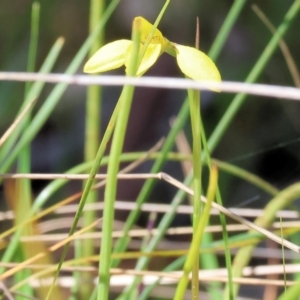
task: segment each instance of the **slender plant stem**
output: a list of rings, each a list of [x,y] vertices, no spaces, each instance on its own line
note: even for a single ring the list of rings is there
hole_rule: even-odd
[[[99,274],[99,281],[97,297],[98,300],[107,300],[109,295],[110,272],[112,243],[112,235],[114,219],[114,204],[117,188],[117,179],[116,175],[118,174],[120,157],[124,143],[124,139],[128,121],[134,90],[134,86],[125,86],[123,90],[117,105],[120,105],[120,109],[112,142],[107,174],[107,182],[105,190],[104,199],[103,226],[102,232],[103,234],[101,242]],[[141,27],[140,20],[134,20],[133,25],[132,41],[133,41],[130,61],[128,73],[129,76],[134,76],[137,70],[139,54],[140,44]]]
[[[16,198],[17,202],[15,206],[15,224],[22,223],[27,217],[31,208],[31,183],[29,179],[21,179],[15,183]],[[40,7],[39,2],[35,2],[32,4],[31,23],[31,30],[30,41],[27,64],[27,72],[34,72],[35,70],[36,57],[38,42],[39,25]],[[23,173],[29,173],[31,169],[31,148],[29,144],[20,151],[18,159],[18,172]],[[31,113],[29,112],[24,118],[20,125],[25,132],[31,121]],[[34,294],[33,288],[28,285],[22,286],[21,292],[27,295],[33,296]],[[33,224],[28,224],[23,229],[22,234],[29,235],[33,233]],[[21,248],[24,256],[22,259],[26,258],[33,253],[23,243]],[[20,270],[18,276],[18,280],[23,279],[29,275],[28,271]],[[25,85],[24,103],[26,102],[26,98],[32,84],[28,82]],[[41,297],[41,289],[36,290]]]
[[[101,88],[98,84],[97,86],[89,86],[87,92],[86,115],[85,119],[86,123],[85,132],[85,161],[90,161],[94,159],[96,155],[98,149],[99,143],[100,122],[101,102]],[[105,2],[104,0],[90,0],[90,34],[94,31],[97,25],[101,19],[103,14]],[[104,36],[104,27],[99,33],[97,38],[91,46],[90,52],[90,56],[94,54],[103,44]],[[96,216],[94,212],[85,212],[83,215],[84,219],[83,222],[87,225],[94,221]],[[95,192],[91,192],[87,200],[87,203],[93,203],[97,201],[97,193]],[[83,248],[88,251],[92,247],[91,243],[87,244]]]
[[[230,10],[226,17],[226,18],[209,52],[209,56],[215,60],[219,55],[228,37],[228,35],[231,30],[233,25],[236,21],[240,14],[244,6],[247,2],[246,0],[238,0],[234,1]]]
[[[85,134],[84,155],[84,159],[86,162],[94,160],[97,154],[99,144],[101,117],[101,87],[98,85],[93,85],[88,87],[87,92],[86,112],[85,121]],[[94,31],[103,16],[105,5],[105,0],[90,0],[90,20],[89,29],[90,35]],[[93,275],[88,272],[86,273],[82,273],[82,280],[85,282],[89,282],[92,284],[77,285],[82,299],[87,299],[92,292],[93,287],[92,282]],[[94,243],[92,239],[76,244],[82,249],[78,250],[78,254],[87,257],[94,254]],[[103,44],[104,38],[104,26],[91,46],[89,53],[91,57]],[[95,221],[97,217],[96,211],[91,210],[83,213],[83,227],[87,226]],[[91,190],[87,198],[86,203],[95,203],[98,199],[98,194],[97,190]],[[96,230],[92,226],[91,231]]]
[[[283,21],[280,25],[275,33],[267,45],[251,71],[244,82],[251,83],[255,82],[261,73],[274,52],[283,36],[286,32],[294,19],[298,13],[300,5],[300,1],[296,0],[290,8],[285,16]],[[219,122],[209,139],[208,144],[210,151],[214,150],[220,141],[220,140],[226,131],[229,125],[240,108],[244,102],[247,96],[246,94],[242,94],[240,93],[235,96],[232,102]]]
[[[190,110],[192,133],[192,142],[193,164],[193,187],[194,191],[193,202],[193,239],[195,238],[196,232],[200,218],[201,212],[201,204],[199,200],[201,196],[202,185],[201,184],[202,167],[201,156],[201,123],[200,100],[200,95],[199,91],[189,90],[189,96]],[[194,262],[192,272],[192,299],[199,299],[199,254]]]
[[[124,236],[117,241],[114,250],[116,252],[121,252],[125,250],[129,242],[129,240],[127,236],[128,232],[135,222],[138,217],[140,211],[140,207],[146,198],[145,194],[149,189],[150,186],[154,184],[154,180],[147,180],[140,193],[136,201],[139,207],[135,210],[130,213],[123,228],[124,232]],[[153,25],[153,27],[139,55],[139,63],[143,56],[150,41],[164,14],[171,0],[166,0],[166,1]],[[168,139],[166,141],[162,150],[163,156],[161,160],[157,161],[151,169],[151,173],[159,172],[163,163],[164,162],[169,151],[171,150],[173,142],[175,138],[176,134],[174,135],[170,134]],[[180,123],[179,121],[174,127],[176,132],[182,128],[184,122]],[[183,105],[182,110],[185,115],[187,120],[187,115],[188,109],[187,105]],[[116,267],[121,260],[115,260],[111,263],[113,267]],[[182,120],[182,118],[179,119]]]
[[[179,281],[175,295],[175,300],[180,300],[184,299],[184,294],[186,290],[189,280],[189,275],[191,271],[193,271],[195,265],[199,259],[199,246],[202,240],[204,231],[210,216],[211,203],[213,202],[217,188],[217,184],[218,172],[216,166],[212,166],[208,191],[207,197],[207,201],[200,219],[197,224],[195,231],[193,234],[193,238],[183,269],[184,274]],[[192,299],[196,299],[192,295]],[[199,279],[199,272],[197,276]],[[199,202],[200,197],[197,201]]]
[[[137,207],[136,209],[131,211],[124,226],[123,231],[124,232],[123,236],[117,241],[114,252],[124,252],[130,240],[128,233],[130,229],[133,225],[137,219],[141,210],[141,207],[155,183],[157,180],[152,179],[146,181],[136,201]],[[156,160],[150,172],[151,173],[156,173],[160,171],[163,164],[167,158],[169,153],[172,149],[174,140],[178,133],[182,128],[186,122],[188,116],[189,106],[187,101],[185,101],[182,106],[175,122],[170,133],[167,138],[161,151],[161,155]],[[175,213],[177,205],[181,204],[182,198],[175,197],[173,201],[172,210],[168,214],[164,216],[159,225],[161,235],[153,237],[149,243],[146,253],[153,251],[163,236],[163,234],[170,224]],[[145,268],[149,261],[149,257],[141,257],[138,261],[136,267],[137,270],[141,270]],[[129,294],[137,286],[140,281],[140,277],[137,277],[132,284],[127,287],[126,290]],[[113,264],[114,266],[118,265],[120,258],[114,259]]]

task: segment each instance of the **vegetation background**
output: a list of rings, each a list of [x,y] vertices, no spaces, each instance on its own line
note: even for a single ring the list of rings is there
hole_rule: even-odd
[[[248,96],[247,100],[234,119],[212,156],[221,160],[233,163],[262,177],[279,188],[283,188],[299,180],[300,176],[300,109],[299,102],[252,96]],[[83,161],[85,114],[86,87],[71,85],[66,91],[48,120],[32,143],[32,173],[54,173],[63,172]],[[280,24],[285,13],[294,1],[266,0],[262,1],[248,1],[237,21],[216,63],[224,81],[243,81],[257,60],[272,35],[251,8],[251,4],[258,4],[274,25]],[[63,73],[88,35],[89,13],[89,1],[75,0],[41,0],[40,23],[36,71],[40,67],[49,50],[57,38],[61,36],[65,38],[65,44],[52,72]],[[186,95],[185,91],[157,89],[136,89],[124,148],[124,152],[147,150],[170,131],[170,118],[176,115]],[[172,0],[170,5],[159,26],[167,38],[180,44],[193,46],[195,42],[196,17],[200,17],[200,49],[207,53],[217,34],[232,4],[229,0],[192,1]],[[0,0],[0,63],[1,71],[25,71],[29,46],[31,9],[32,1],[26,0]],[[106,27],[105,34],[105,42],[130,37],[132,20],[137,15],[143,16],[150,21],[154,21],[162,5],[162,1],[136,0],[122,0],[113,14]],[[228,206],[265,207],[270,197],[253,186],[231,176],[221,174],[221,187],[224,203]],[[8,82],[0,82],[0,132],[4,132],[14,118],[23,100],[25,87],[24,83]],[[216,94],[202,92],[202,115],[208,137],[233,98],[231,94]],[[270,60],[259,79],[260,83],[289,86],[295,85],[279,47]],[[162,55],[158,62],[146,75],[176,77],[182,76],[173,58],[167,55]],[[120,88],[104,87],[101,116],[101,132],[105,128],[120,92]],[[284,38],[298,67],[300,66],[300,41],[299,36],[300,18],[296,18]],[[134,201],[142,185],[140,182],[124,183],[120,182],[119,192],[123,199]],[[174,189],[163,183],[159,183],[152,197],[157,202],[166,203],[175,193]],[[168,163],[163,170],[182,181],[183,177],[179,163]],[[34,110],[38,110],[43,101],[51,91],[53,86],[47,84]],[[33,181],[34,192],[39,192],[46,182]],[[138,169],[139,172],[148,172],[151,163],[147,163]],[[187,137],[191,139],[189,123],[186,127]],[[111,74],[124,74],[124,69],[111,72]],[[72,190],[78,187],[76,182],[67,188]],[[179,224],[189,222],[186,218],[178,220]],[[4,203],[2,192],[0,198],[2,208]],[[82,66],[76,74],[82,74]]]

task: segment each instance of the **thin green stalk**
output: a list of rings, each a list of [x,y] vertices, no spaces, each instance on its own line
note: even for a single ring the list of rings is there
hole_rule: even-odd
[[[284,293],[286,293],[287,288],[286,281],[287,283],[286,272],[286,266],[285,259],[284,246],[282,243],[281,247],[282,253],[282,261],[283,269],[284,285]],[[284,237],[282,225],[282,219],[281,217],[279,218],[281,227],[280,228],[280,234],[282,239],[284,239]]]
[[[124,142],[132,100],[135,88],[132,86],[124,86],[122,93],[119,100],[120,109],[113,137],[107,174],[107,181],[104,196],[104,203],[103,220],[102,235],[100,253],[99,280],[97,298],[99,300],[104,300],[108,299],[109,293],[111,259],[112,241],[112,235],[114,219],[114,205],[117,189],[117,176],[119,169],[119,162]],[[134,20],[133,26],[132,41],[133,41],[129,67],[128,72],[128,76],[135,76],[138,66],[140,44],[141,28],[140,20]]]
[[[184,273],[179,282],[176,290],[174,300],[179,300],[184,299],[184,295],[189,281],[189,275],[193,270],[195,265],[199,259],[199,246],[201,243],[205,228],[209,219],[211,207],[211,203],[214,201],[215,195],[217,188],[217,182],[218,174],[216,166],[212,166],[207,196],[207,201],[202,214],[201,213],[201,218],[197,224],[195,232],[193,235],[193,239],[183,269]],[[192,294],[192,299],[200,299],[198,298],[194,298]],[[197,201],[200,202],[200,196]],[[197,275],[199,281],[199,272]]]
[[[218,57],[222,49],[223,45],[224,45],[233,26],[240,14],[244,6],[247,2],[246,0],[235,0],[231,7],[230,11],[229,11],[223,24],[215,40],[214,41],[212,46],[209,52],[209,56],[214,60]]]
[[[233,291],[232,284],[233,286],[232,273],[231,255],[230,250],[228,233],[226,227],[226,219],[224,215],[219,213],[219,217],[222,228],[222,235],[224,243],[225,249],[225,259],[228,276],[228,287],[229,300],[233,300]],[[202,135],[203,146],[205,150],[205,155],[210,172],[212,171],[212,166],[213,166],[209,150],[205,132],[203,126],[202,122],[201,124],[202,130],[201,129]],[[217,185],[216,196],[216,202],[220,205],[222,205],[222,199],[220,191],[218,186]]]
[[[158,26],[169,4],[171,0],[166,0],[165,3],[156,19],[152,27],[152,29],[149,34],[146,41],[145,42],[139,54],[139,59],[138,63],[139,65],[150,43],[154,33]]]
[[[201,196],[202,188],[202,177],[201,144],[201,123],[200,100],[200,92],[198,91],[189,90],[188,93],[189,97],[190,113],[191,118],[192,138],[192,144],[193,166],[193,188],[194,192],[193,201],[193,235],[192,239],[194,240],[200,219],[202,205],[199,200]],[[199,299],[199,255],[193,264],[192,277],[192,299]]]
[[[84,151],[85,155],[85,161],[90,161],[94,159],[98,150],[100,133],[100,127],[101,123],[100,119],[101,113],[101,86],[89,86],[87,90],[86,116],[85,119],[86,123],[85,130],[85,147]],[[103,14],[105,4],[105,0],[90,0],[90,35],[94,31],[97,25],[101,19]],[[92,45],[89,53],[91,57],[103,44],[104,36],[104,28],[99,33],[97,38]],[[91,223],[95,220],[96,216],[95,212],[91,211],[92,212],[85,212],[83,215],[83,222],[86,226]],[[97,192],[91,192],[87,200],[87,203],[93,203],[97,201]],[[84,253],[91,250],[92,246],[92,241],[86,241],[83,249]]]
[[[39,71],[41,73],[49,73],[51,70],[63,46],[64,42],[64,38],[58,38],[52,47],[44,62]],[[6,142],[1,146],[0,151],[0,162],[6,161],[6,158],[10,153],[15,145],[22,131],[23,127],[19,125],[15,129]],[[23,110],[29,103],[38,98],[46,82],[36,82],[32,84],[32,85],[28,93],[26,98],[18,113],[19,115]]]
[[[40,10],[40,6],[38,2],[34,2],[32,6],[31,32],[29,49],[27,67],[27,72],[34,72],[35,68],[36,56],[38,42],[39,20]],[[16,222],[21,222],[26,218],[27,214],[23,212],[29,212],[31,207],[31,189],[30,180],[26,179],[19,180],[20,188],[20,197],[18,197],[21,201],[17,206],[20,210],[20,215],[17,214],[16,218]],[[18,173],[30,173],[31,165],[31,149],[29,144],[19,153],[18,166]],[[25,130],[30,123],[31,116],[29,112],[24,118],[22,122],[23,130]],[[31,83],[26,83],[25,87],[25,91],[24,102],[26,102],[27,95],[30,89]]]
[[[84,160],[87,162],[93,160],[96,156],[99,144],[100,135],[101,113],[101,87],[98,85],[94,86],[88,86],[87,91],[85,126]],[[90,20],[89,29],[90,35],[94,31],[103,16],[105,5],[105,0],[90,0]],[[91,284],[77,285],[82,299],[87,299],[92,292],[92,288],[93,275],[88,272],[82,274],[81,280]],[[76,244],[83,249],[77,251],[86,258],[94,254],[94,243],[92,239],[89,239]],[[89,53],[91,57],[103,44],[104,36],[104,27],[99,33],[97,38],[91,46]],[[84,227],[95,221],[97,217],[96,211],[92,210],[83,213],[83,225]],[[91,190],[85,203],[96,203],[98,200],[98,195],[97,190]],[[93,231],[95,227],[90,230]]]
[[[251,83],[255,82],[261,73],[274,52],[283,36],[286,32],[295,18],[298,12],[300,5],[300,1],[296,0],[290,8],[285,16],[283,21],[280,25],[260,56],[255,65],[244,82]],[[238,93],[234,98],[232,102],[219,122],[214,131],[210,137],[208,143],[210,151],[214,150],[236,114],[246,99],[247,95],[242,93]]]
[[[173,199],[170,206],[171,206],[170,210],[164,215],[157,228],[159,235],[153,236],[146,249],[145,250],[146,253],[149,253],[154,250],[160,241],[164,236],[166,231],[169,227],[174,218],[178,207],[184,199],[186,194],[183,190],[178,190]],[[151,257],[144,256],[139,259],[135,269],[140,270],[146,267]],[[144,288],[141,294],[138,299],[141,300],[147,300],[151,291],[155,286],[155,284],[152,286],[148,286]],[[191,181],[192,177],[185,178],[184,185],[189,185]],[[176,264],[176,268],[171,269],[173,270],[181,268],[184,262],[182,259],[181,264]],[[168,266],[163,270],[169,271]],[[136,281],[135,279],[135,284],[137,284]],[[157,283],[160,281],[158,279]],[[182,258],[185,259],[185,256]]]
[[[16,198],[15,215],[15,224],[21,223],[26,219],[31,207],[31,182],[27,179],[21,179],[17,184],[19,188],[16,188],[18,195]],[[37,1],[32,4],[31,21],[30,42],[27,63],[27,72],[35,72],[35,67],[36,57],[38,41],[40,6]],[[26,145],[19,154],[18,161],[18,165],[17,169],[19,173],[30,173],[31,167],[31,149],[30,145]],[[29,296],[34,296],[34,290],[30,285],[26,285],[19,291]],[[30,123],[31,117],[30,111],[24,118],[21,124],[22,125],[24,132]],[[23,230],[22,234],[27,235],[32,234],[32,224],[27,224]],[[22,280],[28,276],[29,271],[20,270],[18,276],[18,280]],[[26,98],[30,89],[31,83],[26,83],[25,88],[24,103],[26,102]],[[27,247],[23,245],[21,248],[24,254],[25,260],[29,254],[27,251]],[[38,289],[39,296],[43,295],[42,289]],[[16,299],[21,299],[18,295]]]

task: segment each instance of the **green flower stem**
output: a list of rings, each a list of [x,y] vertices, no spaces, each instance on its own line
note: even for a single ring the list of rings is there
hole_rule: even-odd
[[[201,243],[204,231],[210,216],[211,203],[213,202],[215,197],[215,193],[217,189],[217,182],[218,174],[216,166],[212,166],[207,196],[207,201],[200,219],[197,224],[195,232],[193,235],[193,239],[183,269],[184,273],[179,282],[176,291],[174,299],[179,300],[184,299],[184,295],[189,281],[189,275],[194,269],[194,265],[198,262],[199,258],[199,246]],[[199,272],[197,275],[198,282],[199,280]],[[196,298],[192,297],[192,299],[197,299],[200,297]],[[197,202],[200,202],[199,197]]]
[[[104,200],[103,224],[100,254],[99,281],[97,299],[100,300],[108,300],[109,292],[111,259],[112,241],[112,235],[114,219],[114,204],[117,188],[117,176],[119,169],[119,162],[123,147],[125,134],[127,126],[134,90],[134,86],[125,86],[119,100],[120,109],[112,142],[107,174],[107,182],[105,190]],[[138,64],[141,31],[140,27],[141,25],[139,20],[133,22],[132,45],[132,52],[129,66],[128,75],[133,77],[136,73]]]
[[[189,101],[192,133],[192,143],[193,165],[193,188],[194,192],[193,201],[193,235],[192,239],[194,240],[200,219],[201,212],[201,208],[202,204],[199,200],[201,196],[202,185],[202,181],[201,176],[202,176],[201,145],[201,123],[200,100],[200,91],[188,90]],[[192,299],[199,299],[199,255],[195,260],[193,265],[192,276]]]

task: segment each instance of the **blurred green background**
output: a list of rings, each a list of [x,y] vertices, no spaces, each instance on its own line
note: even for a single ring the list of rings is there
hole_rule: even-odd
[[[265,178],[278,187],[282,188],[299,179],[300,173],[300,102],[250,96],[235,118],[213,155],[216,158],[234,163]],[[32,144],[32,172],[62,172],[83,161],[84,127],[86,87],[70,86],[65,93],[48,121]],[[223,80],[244,81],[272,35],[251,9],[252,4],[257,3],[276,27],[294,1],[264,1],[248,1],[231,33],[219,58],[216,63],[220,70]],[[65,37],[65,45],[53,71],[63,73],[88,35],[89,1],[75,0],[41,0],[41,11],[38,56],[36,71],[40,67],[50,48],[58,37]],[[168,134],[170,118],[176,115],[185,97],[186,92],[155,89],[137,89],[124,150],[129,151],[147,150],[162,136]],[[192,1],[172,0],[160,26],[161,30],[168,39],[181,44],[194,45],[196,17],[200,18],[201,30],[200,45],[201,51],[208,52],[221,25],[233,2],[228,0]],[[30,32],[30,17],[32,1],[24,0],[0,0],[0,59],[1,71],[26,71]],[[117,39],[130,37],[132,19],[139,14],[153,22],[164,2],[156,0],[122,0],[107,25],[105,35],[106,42]],[[263,206],[269,198],[253,187],[229,176],[221,174],[224,201],[231,205]],[[1,134],[11,124],[22,102],[24,95],[24,83],[0,82],[0,130]],[[232,100],[233,94],[222,94],[202,93],[202,113],[208,137]],[[259,80],[260,83],[279,85],[294,85],[281,51],[277,49]],[[173,58],[163,54],[159,61],[146,75],[177,77],[182,76]],[[300,63],[300,40],[299,36],[300,18],[297,18],[284,38],[298,67]],[[106,124],[118,98],[120,88],[103,88],[102,131]],[[140,183],[133,183],[130,187],[121,185],[123,199],[134,199],[140,188]],[[174,189],[160,183],[156,200],[167,202]],[[170,163],[165,167],[165,171],[182,179],[180,164]],[[44,90],[35,109],[36,110],[53,88],[49,83]],[[149,172],[149,162],[138,170],[142,172]],[[123,74],[124,70],[120,69],[110,74]],[[185,130],[189,138],[189,124]],[[82,66],[77,73],[82,74]]]

